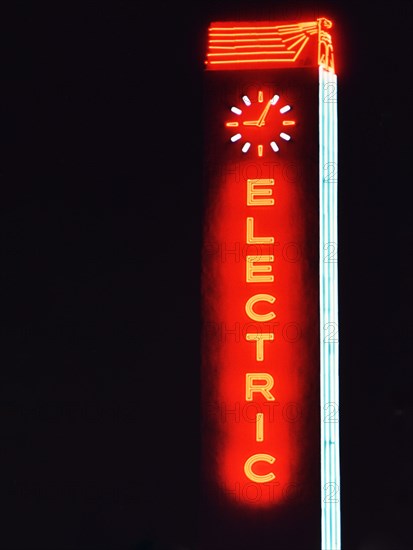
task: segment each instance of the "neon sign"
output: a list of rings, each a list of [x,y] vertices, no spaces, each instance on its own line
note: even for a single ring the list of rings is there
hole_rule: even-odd
[[[203,258],[203,403],[205,430],[203,458],[204,476],[212,504],[242,514],[268,513],[280,518],[287,508],[304,517],[309,508],[321,524],[320,547],[331,550],[340,549],[338,393],[337,218],[337,82],[329,19],[321,18],[315,21],[294,23],[258,22],[221,22],[210,24],[206,63],[206,189]],[[307,527],[313,538],[318,529]]]

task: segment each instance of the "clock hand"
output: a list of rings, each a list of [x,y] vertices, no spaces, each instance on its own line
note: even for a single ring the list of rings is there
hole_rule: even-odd
[[[271,104],[271,100],[269,100],[267,104],[257,122],[257,126],[263,126],[265,123],[265,118],[270,108]]]
[[[271,105],[271,99],[267,104],[263,111],[258,120],[254,121],[243,121],[243,125],[250,126],[254,126],[254,125],[259,127],[264,125],[265,123],[265,118],[268,112]]]

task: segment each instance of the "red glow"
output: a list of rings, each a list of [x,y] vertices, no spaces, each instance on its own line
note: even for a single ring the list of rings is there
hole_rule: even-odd
[[[222,457],[220,473],[221,482],[229,492],[239,486],[245,489],[240,491],[240,500],[253,505],[266,506],[285,500],[285,487],[297,480],[299,462],[305,458],[300,455],[299,433],[295,433],[294,416],[302,414],[304,384],[299,375],[305,368],[308,357],[307,342],[302,338],[295,340],[308,324],[306,286],[302,263],[285,261],[278,252],[282,245],[279,240],[295,243],[303,242],[304,226],[297,214],[301,203],[293,186],[277,178],[273,192],[276,204],[264,206],[247,206],[246,195],[247,181],[240,182],[228,177],[217,198],[218,203],[231,205],[219,219],[214,220],[214,240],[225,243],[227,248],[214,264],[213,271],[219,286],[220,299],[215,302],[215,318],[220,320],[219,325],[221,345],[218,351],[219,378],[217,388],[222,447],[219,452]],[[263,256],[274,255],[273,270],[274,282],[246,283],[244,257],[248,254]],[[275,320],[261,323],[250,319],[245,310],[245,303],[256,293],[269,293],[277,299],[270,307],[276,314]],[[269,401],[260,392],[255,392],[252,401],[246,401],[246,373],[268,372],[274,379],[273,395],[276,401]],[[257,453],[267,453],[275,458],[275,463],[257,462],[254,466],[254,472],[262,476],[274,471],[275,480],[264,484],[255,484],[245,477],[244,466],[247,459]],[[257,236],[273,236],[277,244],[246,245],[246,221],[248,216],[255,216]],[[268,332],[274,334],[274,341],[264,341],[264,361],[256,361],[256,342],[246,340],[246,333]],[[256,416],[262,412],[264,419],[263,441],[256,441]],[[265,303],[258,303],[254,311],[263,315],[270,308]],[[247,492],[258,491],[263,495],[259,500],[251,500]],[[240,244],[238,259],[231,250],[235,251],[235,242]]]
[[[279,89],[282,79],[274,77],[274,85],[261,86],[266,76],[263,70],[253,88],[239,86],[237,93],[228,93],[224,108],[215,94],[211,93],[212,111],[220,114],[213,123],[210,157],[221,163],[221,169],[213,175],[204,231],[205,252],[203,267],[203,313],[206,326],[203,345],[204,405],[207,416],[206,461],[208,476],[223,498],[235,505],[264,509],[289,504],[294,487],[306,487],[317,481],[317,475],[309,474],[308,464],[314,464],[319,439],[313,435],[319,412],[317,400],[310,406],[311,400],[318,396],[319,374],[318,326],[318,230],[317,165],[308,163],[308,153],[317,151],[318,114],[297,98],[290,88]],[[318,94],[316,71],[310,101],[317,101]],[[292,137],[289,142],[278,138],[284,128],[289,128]],[[280,145],[279,153],[274,152],[269,141],[274,136]],[[245,141],[252,142],[249,151],[243,154],[242,146]],[[232,144],[230,139],[236,131],[243,135]],[[233,131],[226,123],[234,121],[240,125]],[[210,73],[212,79],[222,79],[222,74]],[[308,441],[316,445],[308,452]],[[255,256],[254,261],[247,261],[247,256]]]
[[[203,279],[203,407],[205,423],[203,461],[204,477],[213,503],[219,501],[228,510],[275,509],[280,513],[297,503],[293,501],[296,488],[305,503],[311,502],[319,487],[319,411],[318,178],[318,111],[318,43],[316,39],[312,44],[314,65],[293,65],[300,70],[267,70],[269,66],[239,72],[206,71],[207,109],[206,157],[208,180],[204,229]],[[295,25],[284,25],[282,38],[292,50],[304,42]],[[319,21],[307,26],[318,36]]]

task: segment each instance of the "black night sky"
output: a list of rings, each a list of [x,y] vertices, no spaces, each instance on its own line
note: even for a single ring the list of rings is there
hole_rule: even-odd
[[[200,277],[202,210],[203,60],[208,22],[227,19],[298,19],[310,10],[333,18],[337,29],[335,47],[339,68],[339,189],[341,445],[342,475],[341,500],[344,550],[407,550],[413,546],[412,526],[412,215],[412,2],[370,3],[318,2],[298,3],[229,1],[187,2],[10,2],[3,7],[2,96],[1,107],[3,124],[1,206],[3,344],[0,392],[2,522],[0,542],[1,550],[197,550],[200,501]],[[258,542],[257,549],[289,550],[286,541]],[[304,544],[302,550],[317,550]]]

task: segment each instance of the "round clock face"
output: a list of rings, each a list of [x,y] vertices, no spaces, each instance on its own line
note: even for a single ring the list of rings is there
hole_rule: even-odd
[[[277,153],[283,145],[291,140],[291,135],[296,122],[292,116],[292,106],[282,100],[278,94],[271,94],[266,97],[263,91],[258,91],[256,98],[243,95],[240,103],[230,108],[231,118],[226,122],[226,126],[231,133],[230,138],[231,142],[239,144],[243,153],[254,152],[260,157],[268,150]]]

